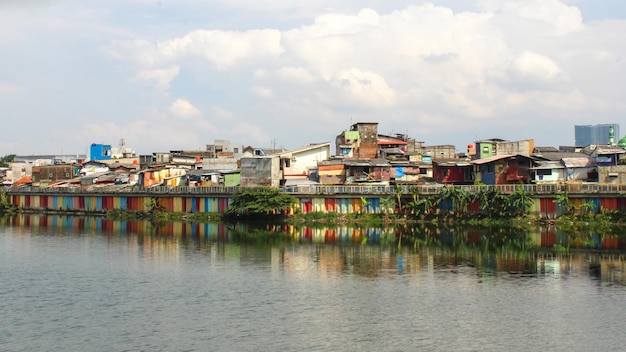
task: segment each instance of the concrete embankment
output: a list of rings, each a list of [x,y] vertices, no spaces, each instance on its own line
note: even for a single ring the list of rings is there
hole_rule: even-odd
[[[285,188],[283,191],[292,195],[298,199],[297,209],[302,213],[319,212],[351,213],[356,212],[378,213],[386,211],[388,206],[385,198],[400,196],[401,202],[407,203],[416,197],[433,197],[442,196],[444,187],[455,187],[468,194],[479,192],[487,187],[496,188],[498,192],[505,195],[519,192],[521,187],[530,200],[529,213],[549,219],[553,219],[564,211],[556,199],[564,195],[568,197],[569,206],[578,207],[588,204],[592,211],[615,211],[626,212],[626,185],[576,184],[572,185],[525,185],[481,186],[454,186],[432,185],[398,188],[387,186],[314,186]],[[142,189],[134,188],[111,190],[103,189],[93,190],[54,188],[31,188],[3,189],[6,203],[23,211],[105,213],[113,210],[135,212],[142,212],[152,205],[157,205],[165,212],[210,213],[220,214],[225,212],[238,188],[210,187],[199,188],[191,187]],[[479,199],[474,199],[463,204],[466,212],[472,213],[484,210]],[[440,211],[450,210],[453,206],[453,199],[445,199],[437,204]]]

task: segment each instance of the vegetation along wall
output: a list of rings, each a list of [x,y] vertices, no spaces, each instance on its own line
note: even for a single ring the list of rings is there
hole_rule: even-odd
[[[44,211],[67,211],[103,213],[112,210],[131,211],[135,212],[146,211],[152,206],[157,205],[164,211],[173,212],[203,213],[224,213],[232,200],[231,195],[222,194],[210,195],[156,194],[74,193],[54,193],[12,192],[6,195],[9,203],[23,210]],[[401,211],[415,205],[416,200],[405,194],[398,200],[391,194],[371,195],[321,194],[319,195],[293,195],[298,199],[297,209],[292,209],[303,213],[320,212],[353,213],[357,212],[376,213]],[[572,194],[566,203],[559,200],[559,195],[528,195],[526,213],[547,218],[554,218],[564,213],[566,208],[586,210],[591,212],[612,211],[626,212],[626,197],[619,194],[598,194]],[[433,197],[443,197],[440,195],[431,195],[430,200],[426,197],[422,197],[420,203],[423,210],[435,213],[447,212],[464,213],[485,213],[489,211],[489,207],[493,207],[492,200],[471,199],[460,202],[450,198],[440,199],[436,202],[432,202]]]

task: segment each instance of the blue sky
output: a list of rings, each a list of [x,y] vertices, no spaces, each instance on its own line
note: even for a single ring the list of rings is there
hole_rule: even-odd
[[[203,149],[217,138],[258,147],[280,146],[291,149],[318,142],[334,142],[335,136],[355,122],[379,122],[380,133],[405,133],[429,145],[454,144],[460,151],[475,140],[495,137],[510,140],[533,138],[541,146],[573,145],[575,124],[622,123],[626,114],[626,57],[626,2],[605,0],[450,0],[446,1],[312,0],[287,1],[275,0],[110,0],[72,1],[42,0],[1,0],[0,5],[0,113],[2,124],[0,154],[60,154],[85,153],[91,143],[117,144],[122,139],[140,154],[181,149]]]

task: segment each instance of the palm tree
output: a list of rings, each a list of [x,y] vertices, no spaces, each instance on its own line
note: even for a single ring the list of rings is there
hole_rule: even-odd
[[[571,213],[572,211],[571,206],[571,202],[568,190],[566,187],[563,193],[561,193],[557,194],[554,199],[557,205],[558,205],[562,208],[565,213]]]
[[[512,193],[509,197],[510,207],[514,215],[522,216],[526,215],[528,211],[533,204],[533,200],[530,196],[521,185],[517,188],[516,192]]]
[[[393,195],[395,198],[395,210],[396,208],[398,212],[403,212],[405,211],[404,207],[402,203],[402,199],[404,192],[401,186],[400,186],[396,184],[393,187]]]
[[[508,206],[506,196],[501,194],[498,188],[494,187],[487,186],[479,191],[478,198],[480,201],[480,210],[486,210],[488,216],[503,216],[507,214]]]
[[[389,195],[391,196],[380,198],[380,205],[382,209],[385,222],[389,221],[390,219],[390,213],[393,214],[395,209],[396,201],[393,196]]]

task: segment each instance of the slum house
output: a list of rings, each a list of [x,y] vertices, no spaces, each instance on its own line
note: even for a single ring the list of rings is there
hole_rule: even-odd
[[[408,161],[407,146],[408,143],[404,135],[398,134],[396,137],[379,134],[377,136],[377,142],[380,158],[389,160],[390,161],[401,161],[405,160]]]
[[[432,163],[427,163],[419,161],[389,161],[391,166],[390,171],[390,182],[396,184],[415,184],[425,182],[433,182],[432,176],[433,172],[433,167]]]
[[[338,158],[353,159],[371,159],[379,157],[378,140],[378,123],[359,122],[351,126],[350,130],[344,131],[336,137],[336,155]]]
[[[137,174],[137,185],[145,188],[161,186],[170,187],[188,186],[187,172],[188,168],[174,165],[154,165],[153,167],[139,171]]]
[[[183,166],[187,169],[197,169],[201,168],[202,160],[210,155],[210,152],[198,150],[192,151],[179,150],[177,151],[170,151],[170,163],[176,165]]]
[[[241,185],[245,187],[263,186],[278,187],[285,185],[285,184],[294,185],[301,183],[309,184],[312,177],[317,177],[318,162],[326,160],[330,157],[330,143],[313,144],[302,148],[289,151],[285,151],[270,155],[255,157],[245,157],[240,160],[241,166]]]
[[[106,188],[115,185],[127,185],[130,179],[128,173],[116,172],[104,172],[94,173],[87,175],[79,177],[79,181],[80,187],[91,190],[97,188]]]
[[[531,169],[531,182],[539,184],[550,183],[554,183],[565,182],[567,176],[565,167],[562,161],[542,160],[537,160],[534,165]]]
[[[432,161],[441,160],[451,160],[457,158],[456,149],[455,145],[436,145],[434,146],[423,146],[421,151],[422,155],[422,161],[426,156],[427,159]]]
[[[189,186],[194,187],[215,187],[219,186],[224,187],[235,187],[240,185],[240,170],[228,170],[224,171],[212,170],[188,170],[187,175],[189,179]]]
[[[101,162],[93,160],[90,160],[81,165],[81,168],[79,172],[79,176],[84,176],[92,174],[98,173],[100,174],[109,172],[110,170],[109,166]]]
[[[571,148],[561,148],[557,149],[553,147],[535,147],[532,155],[535,160],[534,165],[531,169],[531,181],[537,183],[544,183],[565,182],[569,179],[565,159],[569,162],[570,166],[574,168],[579,167],[576,165],[587,165],[589,161],[589,157],[581,152],[576,152]]]
[[[215,139],[213,144],[207,144],[206,148],[210,153],[208,159],[230,158],[238,160],[245,155],[243,155],[245,149],[242,144],[233,143],[228,140]]]
[[[343,185],[370,184],[374,183],[385,184],[389,184],[391,177],[391,165],[387,160],[381,159],[335,159],[318,163],[320,182],[324,185]]]
[[[19,178],[12,182],[11,187],[14,188],[25,187],[29,187],[33,185],[32,178],[31,174],[26,176],[23,176]]]
[[[240,159],[241,169],[241,186],[246,187],[279,187],[282,179],[282,176],[280,172],[280,159],[276,156],[261,156],[257,157],[244,157]]]
[[[626,150],[619,147],[613,146],[595,145],[584,148],[583,152],[590,157],[596,159],[597,167],[610,166],[614,166],[618,165],[626,153]]]
[[[59,164],[53,165],[33,166],[32,171],[32,182],[40,187],[45,187],[53,183],[60,181],[69,180],[79,175],[81,165],[77,163],[72,164]]]
[[[474,170],[473,165],[469,160],[458,159],[441,160],[433,161],[433,178],[435,182],[446,184],[451,184],[466,185],[474,183]]]
[[[575,181],[582,182],[598,182],[598,169],[596,159],[589,157],[582,156],[575,158],[563,158],[562,162],[565,167],[566,178],[567,182]]]
[[[601,183],[618,184],[626,183],[626,165],[624,164],[626,152],[622,147],[598,145],[596,146],[590,146],[584,149],[583,152],[588,153],[591,158],[595,157],[597,166],[597,182]],[[625,141],[623,137],[619,142],[623,145]]]
[[[492,157],[492,156],[505,155],[520,155],[530,157],[535,149],[534,143],[534,139],[530,139],[517,141],[508,141],[497,138],[493,138],[491,139],[483,140],[475,142],[475,148],[468,148],[468,154],[473,160]]]
[[[32,169],[33,165],[32,163],[20,161],[21,162],[10,162],[4,178],[5,181],[9,181],[6,183],[13,184],[18,180],[26,176],[30,178],[30,182],[32,182]]]
[[[522,155],[496,155],[486,158],[474,160],[471,162],[474,167],[474,174],[475,182],[479,182],[488,185],[510,184],[521,183],[527,183],[531,181],[530,170],[533,164],[533,159]]]

